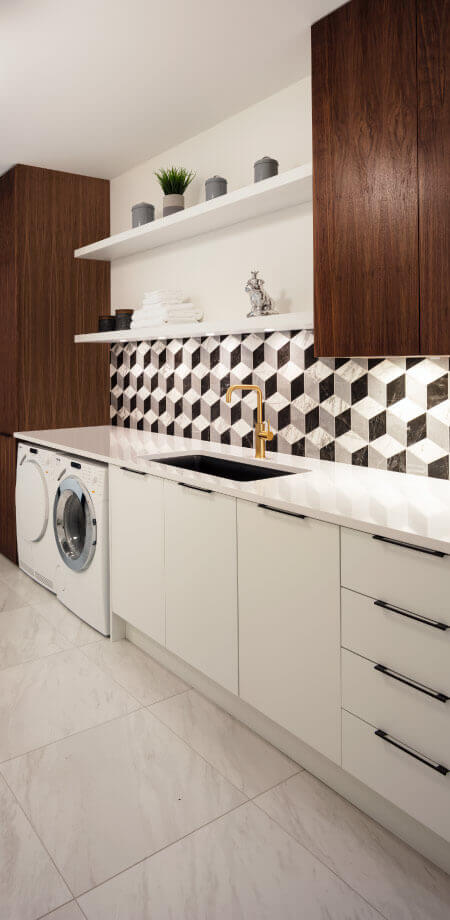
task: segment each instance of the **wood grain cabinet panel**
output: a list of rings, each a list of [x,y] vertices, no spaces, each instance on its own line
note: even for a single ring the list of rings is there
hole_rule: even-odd
[[[353,0],[312,26],[313,168],[315,308],[315,343],[317,355],[337,356],[418,354],[419,348],[418,206],[417,161],[416,0]]]
[[[422,354],[450,354],[450,303],[449,290],[450,268],[450,86],[450,0],[417,0],[418,40],[417,44],[418,98],[419,251],[420,273],[420,333]]]
[[[110,311],[110,263],[74,260],[73,249],[109,235],[109,181],[28,166],[18,165],[0,178],[0,314],[2,326],[0,341],[0,435],[12,435],[13,431],[104,424],[109,421],[109,358],[107,346],[74,345],[76,332],[96,329],[98,315]],[[15,558],[15,531],[14,490],[5,482],[2,493],[2,545],[11,547],[8,555]],[[0,476],[10,476],[10,447],[5,441],[1,454]]]
[[[13,562],[17,562],[15,507],[16,450],[17,444],[13,437],[0,435],[0,553],[10,558]]]

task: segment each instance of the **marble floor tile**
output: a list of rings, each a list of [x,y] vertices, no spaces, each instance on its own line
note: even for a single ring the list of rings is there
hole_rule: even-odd
[[[48,622],[72,644],[78,646],[82,646],[92,642],[100,641],[103,638],[101,633],[91,627],[67,608],[55,597],[55,596],[51,595],[41,603],[31,603],[32,608]]]
[[[38,614],[29,607],[24,607],[10,611],[0,612],[0,669],[49,655],[70,647],[70,643]]]
[[[112,642],[107,639],[88,647],[84,651],[86,655],[103,669],[114,676],[115,680],[144,705],[149,705],[158,701],[169,698],[188,689],[187,685],[180,679],[127,640]]]
[[[75,648],[0,671],[0,761],[14,757],[75,733],[138,709],[139,704],[83,654],[81,650]]]
[[[75,901],[71,901],[71,902],[46,915],[42,920],[84,920],[84,916]]]
[[[0,776],[0,915],[3,920],[35,920],[47,912],[66,902],[71,898],[71,894],[3,779]]]
[[[447,920],[450,916],[450,878],[393,835],[308,773],[304,772],[258,798],[255,803],[277,821],[303,845],[330,867],[355,890],[380,911],[387,920]]]
[[[151,711],[189,744],[231,782],[249,797],[253,797],[299,771],[300,767],[241,723],[193,690],[152,706]]]
[[[17,566],[6,557],[0,553],[0,577],[4,577],[4,575],[12,572],[17,570]]]
[[[65,739],[1,765],[1,770],[74,894],[83,892],[242,803],[243,796],[145,708],[132,714]]]
[[[2,575],[3,580],[16,592],[22,597],[24,604],[44,602],[45,600],[54,596],[49,590],[43,587],[26,574],[15,565],[12,572],[11,569]]]
[[[15,591],[0,577],[0,611],[16,609],[24,606],[24,599]]]
[[[80,898],[80,905],[89,920],[179,920],[308,920],[380,920],[379,915],[346,885],[250,802],[235,811],[184,839]]]

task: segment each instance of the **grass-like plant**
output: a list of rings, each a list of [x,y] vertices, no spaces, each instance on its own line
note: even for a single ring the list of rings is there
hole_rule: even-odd
[[[154,173],[165,195],[176,194],[183,194],[195,177],[195,172],[186,169],[182,167],[172,167],[165,169],[160,169]]]

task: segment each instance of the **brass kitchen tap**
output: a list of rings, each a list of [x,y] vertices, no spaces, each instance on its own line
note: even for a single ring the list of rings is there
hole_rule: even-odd
[[[263,421],[263,409],[262,392],[260,387],[256,385],[242,385],[233,385],[228,388],[226,394],[226,402],[230,404],[232,394],[234,390],[256,391],[257,397],[257,419],[255,427],[255,457],[259,459],[265,458],[265,447],[266,441],[272,441],[274,434],[270,427],[269,421],[266,427]]]

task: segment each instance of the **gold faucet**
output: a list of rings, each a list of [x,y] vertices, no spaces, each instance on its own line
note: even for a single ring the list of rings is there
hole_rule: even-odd
[[[255,391],[257,395],[257,419],[255,427],[255,457],[259,459],[265,458],[265,447],[266,441],[272,441],[274,434],[270,427],[269,421],[266,427],[263,421],[263,413],[262,392],[260,387],[256,385],[232,385],[227,389],[226,396],[226,402],[230,404],[232,394],[234,390],[238,390]]]

